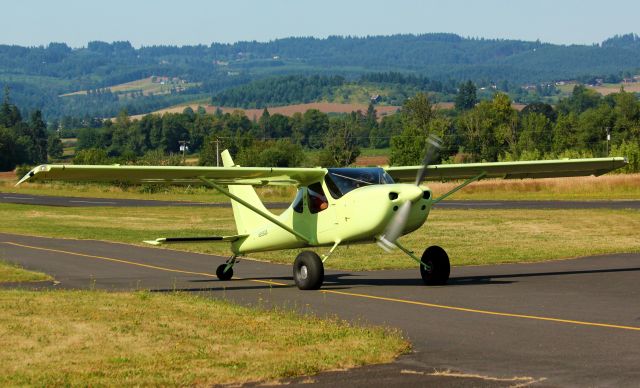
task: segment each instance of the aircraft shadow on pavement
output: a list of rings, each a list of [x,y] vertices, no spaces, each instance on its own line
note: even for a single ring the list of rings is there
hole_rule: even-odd
[[[506,280],[517,278],[575,275],[640,271],[640,268],[618,268],[614,269],[581,270],[569,271],[543,272],[490,275],[467,276],[451,277],[447,286],[483,285],[508,284],[519,282],[515,280]],[[222,284],[216,279],[198,279],[188,280],[192,283],[215,283],[216,287],[200,287],[162,290],[154,290],[154,292],[187,291],[192,291],[196,292],[203,291],[237,290],[283,288],[295,287],[290,276],[277,276],[273,277],[256,277],[240,279]],[[324,288],[333,290],[348,289],[358,286],[424,286],[421,278],[373,278],[362,275],[349,273],[325,274]],[[258,284],[250,286],[241,286],[235,282],[252,281],[250,280],[267,281],[275,281],[286,282],[286,285],[268,284]]]
[[[565,275],[575,275],[592,274],[605,273],[628,272],[640,271],[640,268],[617,268],[615,269],[578,270],[570,271],[542,272],[526,273],[491,275],[468,276],[460,277],[454,277],[449,279],[449,284],[452,285],[477,284],[484,284],[493,279],[521,278],[532,277],[562,276]],[[512,283],[511,281],[507,281],[507,283]],[[502,281],[494,281],[498,283]]]

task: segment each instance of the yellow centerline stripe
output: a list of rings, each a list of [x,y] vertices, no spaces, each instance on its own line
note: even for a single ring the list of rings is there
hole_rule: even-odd
[[[444,305],[401,299],[341,291],[321,289],[321,293],[347,296],[377,300],[441,309],[497,316],[570,324],[586,326],[610,328],[636,331],[640,331],[639,327],[590,322],[565,319],[530,315],[500,312]],[[120,259],[61,250],[33,246],[11,242],[3,242],[7,244],[25,248],[59,253],[102,260],[170,272],[211,277],[218,277],[214,274],[189,271],[152,265]],[[290,286],[289,284],[266,280],[240,278],[234,277],[234,279],[279,286]]]

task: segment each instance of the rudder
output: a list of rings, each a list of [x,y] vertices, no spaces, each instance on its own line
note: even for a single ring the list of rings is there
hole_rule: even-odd
[[[256,228],[267,223],[266,219],[239,203],[232,199],[231,201],[238,234],[248,234]],[[266,208],[258,196],[253,186],[247,185],[228,185],[229,192],[237,196],[263,212],[271,214]],[[236,167],[228,150],[224,150],[221,154],[224,167]]]

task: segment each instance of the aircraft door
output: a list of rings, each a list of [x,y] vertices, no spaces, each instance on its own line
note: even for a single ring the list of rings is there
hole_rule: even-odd
[[[337,227],[336,211],[335,206],[335,202],[325,194],[325,189],[323,184],[319,182],[307,186],[308,200],[308,206],[311,214],[317,214],[317,223],[319,238],[320,240],[320,235],[333,230]]]

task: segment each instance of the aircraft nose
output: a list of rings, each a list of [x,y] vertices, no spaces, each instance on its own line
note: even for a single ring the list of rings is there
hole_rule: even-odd
[[[389,194],[389,199],[393,201],[397,200],[403,203],[407,201],[413,202],[417,201],[423,197],[423,189],[417,186],[413,185],[405,185],[399,190],[392,190]]]

